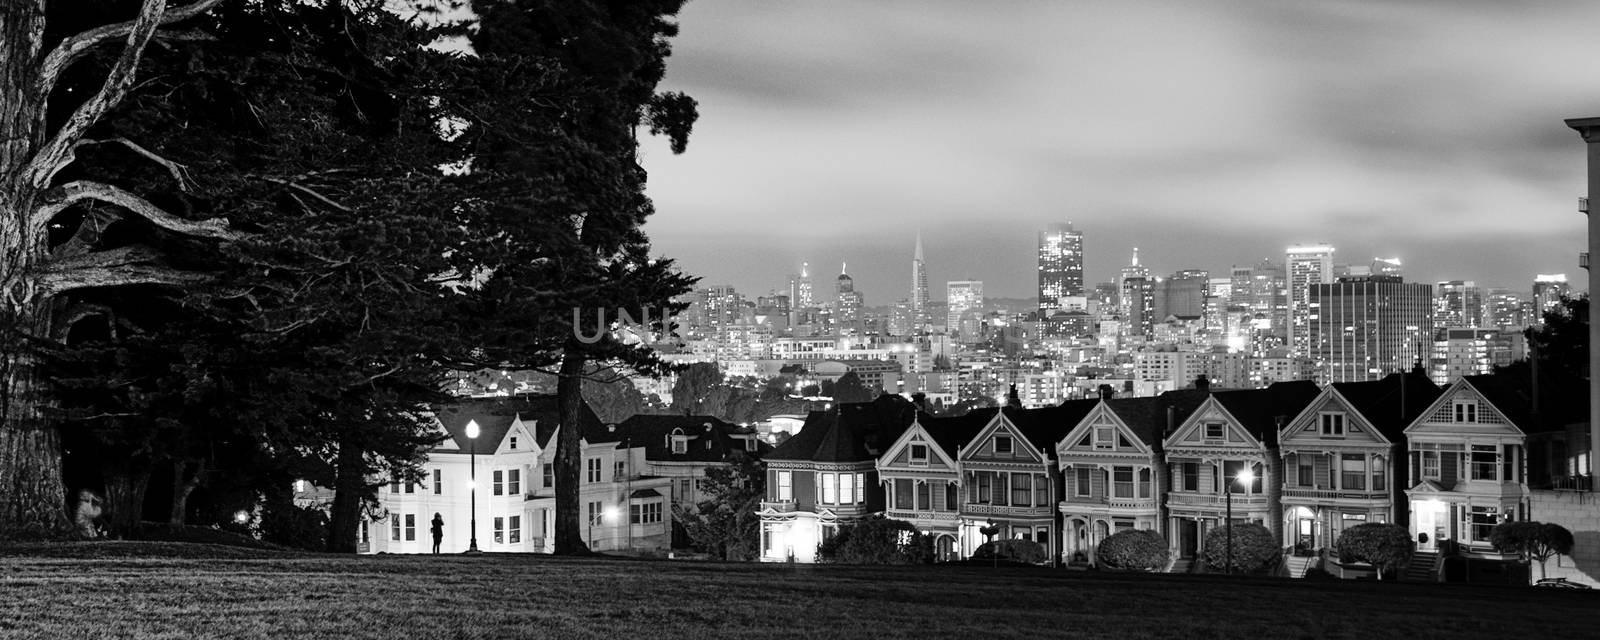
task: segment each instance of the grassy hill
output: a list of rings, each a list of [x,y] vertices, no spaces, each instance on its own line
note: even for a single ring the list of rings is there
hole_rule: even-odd
[[[872,568],[505,556],[409,556],[341,557],[171,543],[77,543],[0,548],[0,638],[505,638],[538,637],[587,638],[975,638],[1112,637],[1177,638],[1363,638],[1376,636],[1429,638],[1589,637],[1600,610],[1600,593],[1487,587],[1071,572],[1034,568],[959,566]]]

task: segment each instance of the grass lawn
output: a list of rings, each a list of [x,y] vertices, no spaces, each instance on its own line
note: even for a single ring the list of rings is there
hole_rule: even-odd
[[[414,556],[338,557],[191,544],[101,542],[0,547],[0,638],[608,638],[965,638],[1054,637],[1249,638],[1591,638],[1600,622],[1600,593],[1518,588],[1125,574],[963,566],[872,568],[510,556]]]

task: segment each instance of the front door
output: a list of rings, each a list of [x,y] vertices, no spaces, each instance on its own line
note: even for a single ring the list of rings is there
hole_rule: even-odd
[[[1298,518],[1297,523],[1296,550],[1307,554],[1316,548],[1315,539],[1315,521],[1311,518]]]
[[[1198,531],[1199,522],[1192,519],[1182,519],[1178,521],[1179,552],[1180,558],[1193,558],[1197,549]]]
[[[1414,507],[1417,521],[1416,525],[1418,549],[1422,551],[1435,551],[1440,537],[1446,535],[1445,528],[1447,524],[1442,503],[1434,501],[1419,502]]]

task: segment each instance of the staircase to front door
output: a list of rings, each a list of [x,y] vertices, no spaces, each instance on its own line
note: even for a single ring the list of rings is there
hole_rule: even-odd
[[[1404,575],[1405,581],[1418,582],[1437,582],[1438,553],[1429,551],[1416,551]]]
[[[1317,559],[1313,557],[1302,557],[1291,554],[1285,557],[1285,565],[1288,572],[1288,577],[1293,578],[1304,578],[1307,570]]]

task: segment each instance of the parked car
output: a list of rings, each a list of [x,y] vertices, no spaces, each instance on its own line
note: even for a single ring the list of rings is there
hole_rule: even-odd
[[[1592,586],[1581,583],[1568,581],[1565,577],[1558,577],[1556,578],[1546,578],[1538,580],[1533,586],[1537,587],[1587,590],[1592,589]]]

